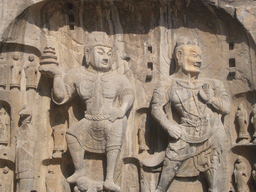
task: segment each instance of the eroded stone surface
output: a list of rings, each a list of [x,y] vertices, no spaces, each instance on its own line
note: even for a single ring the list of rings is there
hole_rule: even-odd
[[[255,89],[255,2],[251,0],[237,1],[216,0],[198,1],[187,0],[147,1],[135,1],[131,0],[113,1],[69,0],[44,1],[40,0],[22,1],[10,1],[2,0],[0,4],[0,150],[0,191],[7,191],[110,191],[145,192],[159,190],[176,192],[181,191],[256,191],[255,178]],[[178,48],[184,44],[191,53],[174,51],[178,41]],[[173,159],[188,155],[188,157],[176,160],[174,165]],[[180,41],[181,36],[190,40]],[[192,79],[186,78],[189,73]],[[164,182],[171,183],[168,187]]]

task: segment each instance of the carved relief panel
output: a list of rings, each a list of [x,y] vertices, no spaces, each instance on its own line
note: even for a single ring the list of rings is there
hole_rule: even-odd
[[[253,181],[253,170],[255,151],[255,85],[254,80],[255,42],[243,25],[230,15],[233,11],[221,9],[211,1],[187,1],[183,0],[169,1],[121,1],[57,0],[32,3],[17,16],[1,34],[0,55],[0,149],[0,186],[2,191],[77,191],[146,191],[193,191],[197,192],[210,191],[251,191],[255,189]]]

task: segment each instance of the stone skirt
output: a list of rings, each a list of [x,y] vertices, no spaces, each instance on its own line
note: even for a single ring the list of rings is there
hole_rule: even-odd
[[[83,148],[87,151],[97,153],[104,153],[109,150],[116,149],[120,149],[122,144],[122,142],[126,127],[126,117],[122,119],[118,119],[113,122],[112,122],[108,120],[89,120],[85,118],[84,118],[78,122],[73,126],[67,130],[67,134],[73,135],[78,141]]]

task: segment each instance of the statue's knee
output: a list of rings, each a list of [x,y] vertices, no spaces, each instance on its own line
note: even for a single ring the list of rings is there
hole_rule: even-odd
[[[180,162],[170,161],[169,159],[165,159],[163,163],[163,169],[167,171],[167,172],[171,172],[176,173],[178,170],[180,166]]]

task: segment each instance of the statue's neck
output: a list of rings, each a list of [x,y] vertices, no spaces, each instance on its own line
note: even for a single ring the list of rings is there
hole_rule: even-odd
[[[175,75],[174,73],[174,77],[178,79],[180,79],[188,81],[189,83],[193,83],[194,81],[198,79],[199,73],[187,73],[182,71],[182,69],[180,69]]]
[[[90,71],[96,74],[97,74],[101,75],[110,71],[111,69],[112,68],[104,69],[98,69],[97,67],[97,69],[90,66],[88,68],[89,72]]]

